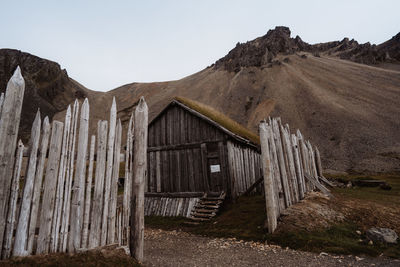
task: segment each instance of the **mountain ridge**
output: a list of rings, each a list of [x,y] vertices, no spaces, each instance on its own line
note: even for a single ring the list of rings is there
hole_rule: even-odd
[[[68,103],[72,102],[76,92],[89,99],[91,112],[90,125],[90,133],[96,133],[97,120],[109,118],[108,110],[103,108],[111,106],[112,98],[116,98],[118,109],[118,115],[125,127],[131,113],[134,109],[140,96],[144,96],[149,106],[150,119],[156,115],[176,96],[186,97],[208,105],[237,121],[257,133],[258,121],[269,116],[281,116],[283,123],[289,123],[293,130],[300,129],[306,137],[319,147],[325,169],[362,172],[400,171],[400,137],[397,133],[400,129],[400,106],[400,72],[398,56],[399,34],[379,45],[360,45],[356,41],[347,39],[331,42],[311,45],[305,42],[299,37],[291,38],[289,29],[285,27],[278,27],[266,34],[244,44],[239,44],[226,55],[209,67],[176,81],[126,84],[107,92],[99,92],[88,90],[69,77],[66,83],[52,83],[54,87],[56,93],[53,100],[61,99],[60,105],[54,111],[54,119],[62,120]],[[23,75],[32,75],[33,70],[23,68]],[[0,55],[0,71],[6,65]],[[37,108],[43,102],[30,103]],[[2,82],[7,75],[0,76]],[[53,81],[55,77],[50,76],[48,80]],[[27,129],[31,122],[25,122]]]

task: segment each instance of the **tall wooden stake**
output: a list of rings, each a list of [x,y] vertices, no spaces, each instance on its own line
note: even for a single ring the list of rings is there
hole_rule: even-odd
[[[25,83],[18,66],[8,83],[2,109],[0,121],[1,121],[0,128],[0,206],[0,244],[3,244],[3,240],[5,229],[8,208],[10,189],[15,158],[19,125],[25,86]],[[1,255],[2,245],[0,245],[0,253]]]
[[[89,105],[87,97],[82,106],[80,118],[79,132],[78,145],[77,155],[76,172],[74,179],[73,188],[73,193],[71,203],[71,212],[70,231],[68,251],[70,252],[74,252],[80,248],[81,244],[81,234],[83,222],[84,197],[86,165],[86,161],[88,144],[88,136],[89,114]]]
[[[82,248],[87,248],[88,232],[90,214],[91,200],[92,179],[93,175],[93,163],[94,159],[95,143],[95,139],[96,139],[95,135],[91,135],[91,141],[89,159],[89,165],[87,182],[86,187],[86,194],[84,214],[83,222],[82,241]]]
[[[67,152],[68,146],[70,129],[71,119],[71,108],[69,104],[66,112],[64,129],[62,147],[60,162],[58,177],[57,191],[56,194],[55,209],[54,218],[52,228],[52,236],[50,244],[50,252],[55,252],[58,250],[59,238],[59,233],[63,208],[64,193],[65,181],[66,165],[68,165],[68,150]]]
[[[124,185],[123,208],[123,241],[122,243],[127,245],[129,238],[129,228],[130,206],[131,192],[132,188],[131,184],[132,178],[132,157],[133,135],[133,112],[129,121],[127,137],[127,142],[125,158],[125,176]]]
[[[70,219],[71,197],[72,189],[72,179],[74,174],[75,152],[75,146],[77,131],[77,125],[79,110],[79,101],[75,100],[73,107],[70,129],[70,133],[69,137],[67,158],[66,173],[66,178],[64,196],[62,220],[60,235],[60,248],[61,252],[66,252],[68,244],[67,243],[69,233],[68,232],[69,225]]]
[[[18,198],[20,175],[22,163],[23,154],[24,146],[21,140],[19,140],[17,152],[16,157],[16,161],[11,189],[10,204],[8,213],[6,229],[5,239],[3,252],[2,259],[6,259],[10,257],[11,253],[13,235],[16,218],[17,206],[17,202]]]
[[[115,228],[116,224],[117,199],[118,195],[118,180],[119,176],[120,158],[120,151],[121,141],[122,127],[121,122],[122,121],[118,120],[116,131],[114,150],[114,162],[112,179],[111,186],[110,199],[110,203],[108,215],[108,235],[107,239],[109,244],[115,243],[116,232]]]
[[[39,144],[40,136],[41,123],[40,112],[38,111],[34,120],[31,133],[30,151],[29,162],[28,168],[26,172],[25,183],[22,202],[20,210],[20,214],[17,227],[13,252],[13,256],[23,256],[28,255],[27,247],[28,235],[28,226],[31,209],[31,205],[34,185],[35,181],[35,176],[37,156],[37,152]]]
[[[98,121],[98,132],[97,136],[98,140],[97,151],[96,163],[95,180],[95,185],[93,198],[92,217],[90,232],[89,237],[89,248],[94,248],[100,245],[101,237],[101,230],[103,209],[104,187],[104,180],[106,157],[107,134],[108,126],[108,121]]]
[[[63,123],[58,121],[53,121],[52,131],[51,135],[50,144],[49,155],[46,170],[44,185],[43,199],[46,199],[42,203],[41,210],[40,223],[39,234],[37,244],[37,254],[47,254],[49,250],[50,239],[51,233],[51,227],[53,218],[54,204],[54,200],[55,196],[60,155],[63,130]]]
[[[147,166],[147,149],[148,127],[148,107],[143,97],[141,97],[135,112],[135,119],[134,132],[135,136],[134,153],[134,172],[132,188],[131,209],[132,207],[131,218],[130,251],[132,256],[136,258],[139,262],[143,262],[144,234],[144,183],[146,178]]]
[[[108,216],[110,195],[111,190],[112,172],[113,167],[114,145],[115,138],[116,118],[116,105],[115,98],[113,98],[112,106],[110,112],[110,119],[109,132],[107,148],[107,164],[106,169],[105,190],[103,216],[101,236],[101,245],[103,246],[107,244],[108,220]]]
[[[277,221],[275,197],[274,183],[273,181],[271,167],[270,154],[268,141],[269,137],[268,136],[271,132],[265,121],[262,121],[259,126],[260,139],[261,143],[261,152],[262,164],[264,180],[265,196],[267,217],[268,225],[268,229],[269,233],[273,233],[277,226]]]
[[[39,207],[39,203],[41,195],[42,184],[43,178],[43,174],[46,157],[47,150],[49,142],[50,128],[49,118],[46,116],[43,122],[42,133],[41,146],[39,156],[39,160],[37,165],[35,183],[32,201],[31,213],[29,225],[28,242],[28,254],[32,253],[35,234],[37,222]]]

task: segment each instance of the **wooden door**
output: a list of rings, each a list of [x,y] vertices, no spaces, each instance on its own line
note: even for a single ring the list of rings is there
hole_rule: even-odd
[[[223,191],[224,186],[223,185],[223,177],[222,172],[220,154],[219,156],[218,142],[213,142],[211,143],[207,143],[207,162],[208,182],[210,191],[215,192],[219,192]]]

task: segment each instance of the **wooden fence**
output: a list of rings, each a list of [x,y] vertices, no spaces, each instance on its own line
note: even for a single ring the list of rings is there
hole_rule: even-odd
[[[177,216],[190,217],[193,209],[200,200],[201,198],[205,196],[204,192],[188,192],[166,193],[152,193],[148,192],[150,193],[145,193],[145,216]]]
[[[271,233],[277,228],[277,219],[283,210],[303,199],[305,194],[316,188],[329,195],[329,190],[319,182],[323,179],[320,156],[317,147],[313,148],[310,142],[305,140],[300,131],[298,129],[296,134],[290,134],[290,130],[288,125],[282,126],[280,118],[275,118],[260,123],[259,128],[261,144],[261,158],[263,171],[266,206],[266,210],[268,222],[268,228]]]
[[[34,120],[29,145],[27,162],[23,164],[24,145],[20,140],[17,147],[18,128],[25,86],[19,66],[8,83],[5,95],[0,95],[0,192],[0,253],[3,259],[12,256],[23,256],[33,254],[46,254],[52,252],[74,252],[115,243],[122,245],[128,245],[131,233],[130,224],[131,211],[135,213],[137,223],[143,230],[143,208],[131,208],[131,199],[144,199],[144,179],[146,166],[147,132],[147,105],[142,97],[134,114],[130,117],[125,155],[125,181],[122,195],[118,195],[118,179],[121,156],[121,140],[122,130],[121,121],[117,119],[116,103],[114,98],[110,112],[110,121],[98,121],[97,138],[94,134],[89,138],[88,132],[89,120],[89,101],[85,99],[82,105],[76,100],[72,108],[68,106],[64,122],[56,121],[50,123],[47,116],[42,120],[39,110]],[[143,257],[143,238],[135,243],[135,247],[131,247],[132,254],[141,256],[140,261]],[[26,164],[25,175],[21,180],[22,168]]]

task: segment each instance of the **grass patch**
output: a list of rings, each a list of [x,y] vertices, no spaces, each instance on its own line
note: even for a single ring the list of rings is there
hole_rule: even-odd
[[[259,136],[250,130],[218,111],[206,105],[193,100],[178,96],[178,97],[173,98],[177,101],[183,104],[207,117],[221,125],[225,128],[234,133],[251,141],[255,144],[260,144],[260,140]]]
[[[392,188],[391,190],[383,190],[378,187],[360,187],[356,186],[349,189],[347,188],[334,188],[333,190],[338,194],[343,197],[347,197],[354,198],[362,200],[367,200],[382,204],[386,206],[400,206],[400,174],[388,174],[366,175],[354,175],[346,175],[348,176],[338,175],[336,176],[328,175],[329,178],[334,179],[345,182],[360,180],[382,180],[388,183]]]
[[[377,244],[369,245],[364,236],[360,236],[356,232],[359,228],[357,225],[351,222],[344,222],[346,223],[336,224],[330,227],[330,228],[307,232],[308,231],[284,232],[276,233],[272,235],[268,235],[267,240],[285,247],[318,253],[323,252],[337,254],[368,255],[371,256],[377,256],[383,253],[387,256],[398,258],[400,258],[400,245],[388,246]]]

